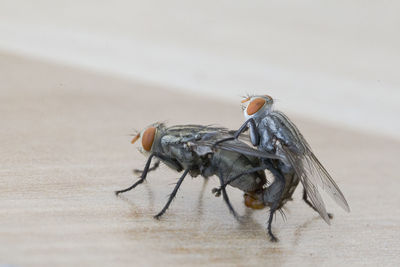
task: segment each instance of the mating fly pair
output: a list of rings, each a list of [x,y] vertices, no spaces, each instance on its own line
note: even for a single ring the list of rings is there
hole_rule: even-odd
[[[142,152],[148,155],[147,162],[139,180],[129,188],[115,192],[118,194],[131,190],[146,179],[147,173],[158,166],[158,162],[150,168],[152,158],[156,157],[171,168],[179,172],[184,171],[163,209],[156,215],[156,219],[166,211],[186,175],[208,177],[214,175],[218,176],[221,186],[213,191],[218,197],[221,193],[231,212],[236,216],[225,189],[228,184],[243,191],[246,206],[255,209],[270,207],[270,211],[267,228],[272,241],[278,241],[271,229],[272,220],[276,211],[284,206],[287,201],[292,199],[293,194],[299,182],[304,186],[303,199],[309,205],[329,224],[331,215],[326,212],[324,203],[318,191],[317,185],[321,187],[345,210],[349,212],[349,207],[341,191],[328,173],[312,152],[310,147],[295,125],[281,112],[273,110],[273,99],[268,96],[251,96],[242,101],[246,122],[235,132],[222,128],[194,125],[188,125],[176,126],[168,128],[161,124],[152,125],[134,138],[132,142],[142,139]],[[268,185],[264,170],[267,169],[274,178],[272,184]],[[251,143],[255,148],[251,147],[246,143]],[[242,134],[248,130],[249,135]]]

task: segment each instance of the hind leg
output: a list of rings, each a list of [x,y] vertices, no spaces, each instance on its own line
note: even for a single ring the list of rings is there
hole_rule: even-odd
[[[274,168],[270,168],[269,170],[271,171],[275,178],[274,182],[268,187],[266,189],[264,193],[263,200],[265,205],[271,205],[268,222],[268,226],[267,227],[268,233],[272,242],[277,242],[278,240],[274,234],[272,232],[272,221],[276,211],[278,209],[285,186],[285,179],[282,173],[278,170]]]

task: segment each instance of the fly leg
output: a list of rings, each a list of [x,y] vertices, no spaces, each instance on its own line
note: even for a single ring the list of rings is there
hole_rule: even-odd
[[[272,232],[271,226],[272,224],[273,217],[279,206],[284,189],[285,185],[285,179],[282,173],[278,170],[274,168],[270,168],[272,169],[268,169],[271,171],[275,178],[274,182],[265,190],[263,198],[264,204],[267,205],[271,204],[270,212],[268,222],[267,230],[272,242],[277,242],[278,240]]]
[[[219,140],[213,144],[213,148],[215,148],[220,143],[232,140],[238,139],[240,135],[241,134],[247,130],[249,127],[250,131],[250,139],[254,147],[259,145],[260,137],[257,131],[257,128],[255,122],[253,118],[249,118],[251,119],[246,120],[240,128],[235,132],[233,137],[226,138]]]
[[[221,181],[221,186],[218,188],[213,188],[211,192],[215,194],[218,198],[225,189],[227,185],[236,180],[240,178],[244,175],[247,175],[258,171],[262,171],[268,168],[269,168],[269,166],[267,167],[257,167],[250,169],[247,171],[241,173],[231,178],[227,181],[225,182]]]
[[[308,199],[307,193],[305,189],[303,189],[303,199],[314,211],[318,212],[316,208],[313,205]],[[333,218],[333,214],[331,213],[327,213],[330,220],[331,219]]]
[[[160,160],[157,160],[153,165],[153,166],[148,169],[148,172],[156,170],[158,168],[160,164]],[[133,171],[134,174],[142,174],[144,171],[145,170],[135,169]]]
[[[233,215],[235,218],[239,220],[240,217],[239,216],[234,209],[231,203],[230,202],[229,198],[226,191],[225,187],[221,187],[225,184],[224,183],[223,177],[221,171],[219,176],[218,174],[218,177],[220,181],[221,185],[220,189],[220,193],[222,191],[223,198],[228,207],[230,211]]]
[[[167,202],[163,208],[158,214],[154,216],[155,219],[159,219],[165,212],[168,208],[172,201],[176,195],[176,194],[184,179],[189,172],[189,168],[188,170],[187,168],[179,179],[173,191],[169,196],[169,198]]]
[[[237,139],[242,132],[246,131],[248,127],[247,125],[248,121],[246,121],[239,129],[239,130],[235,132],[234,137],[230,137],[219,140],[213,144],[213,147],[215,147],[219,144],[224,142],[233,140]]]
[[[229,141],[235,140],[235,137],[227,137],[229,138],[224,138],[217,141],[213,144],[213,148],[214,148],[219,144],[224,142]]]
[[[140,179],[131,186],[125,189],[121,190],[115,191],[115,193],[117,196],[122,193],[129,191],[136,187],[138,185],[142,183],[143,183],[146,178],[147,174],[149,170],[152,159],[155,155],[156,154],[151,154],[148,159],[146,163],[145,167],[140,177]]]
[[[129,191],[136,187],[138,185],[142,183],[143,183],[146,178],[149,171],[156,169],[159,165],[159,161],[156,162],[152,168],[150,168],[150,165],[153,157],[156,157],[165,162],[167,162],[172,166],[173,166],[175,170],[179,172],[183,169],[181,165],[178,162],[159,153],[153,152],[149,157],[146,163],[145,167],[140,176],[140,179],[135,183],[131,186],[125,189],[116,191],[115,192],[116,195]]]
[[[276,207],[271,207],[270,213],[268,221],[268,225],[267,228],[269,236],[270,236],[270,240],[273,242],[277,242],[278,240],[272,232],[271,228],[272,224],[273,217],[276,210]]]

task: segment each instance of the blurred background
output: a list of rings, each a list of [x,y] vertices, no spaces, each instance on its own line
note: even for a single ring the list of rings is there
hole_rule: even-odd
[[[277,99],[278,108],[313,119],[326,121],[372,132],[400,138],[400,128],[398,117],[400,113],[400,78],[398,74],[400,62],[400,4],[396,1],[213,1],[208,0],[200,1],[136,1],[130,0],[100,1],[0,0],[0,53],[21,55],[117,76],[188,93],[199,94],[238,104],[241,96],[248,93],[269,94]]]

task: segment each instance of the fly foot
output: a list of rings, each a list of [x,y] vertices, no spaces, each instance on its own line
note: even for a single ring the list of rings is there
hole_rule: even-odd
[[[270,234],[270,241],[273,242],[278,242],[279,241],[278,238],[277,238],[272,234]]]
[[[268,234],[270,238],[270,241],[273,242],[278,242],[279,241],[277,237],[275,237],[275,236],[272,232],[270,228],[268,230]]]
[[[218,188],[214,188],[212,189],[212,193],[217,197],[219,197],[221,195],[222,187]]]
[[[152,217],[155,218],[153,219],[160,220],[162,215],[164,214],[160,212],[161,213],[159,213]]]

